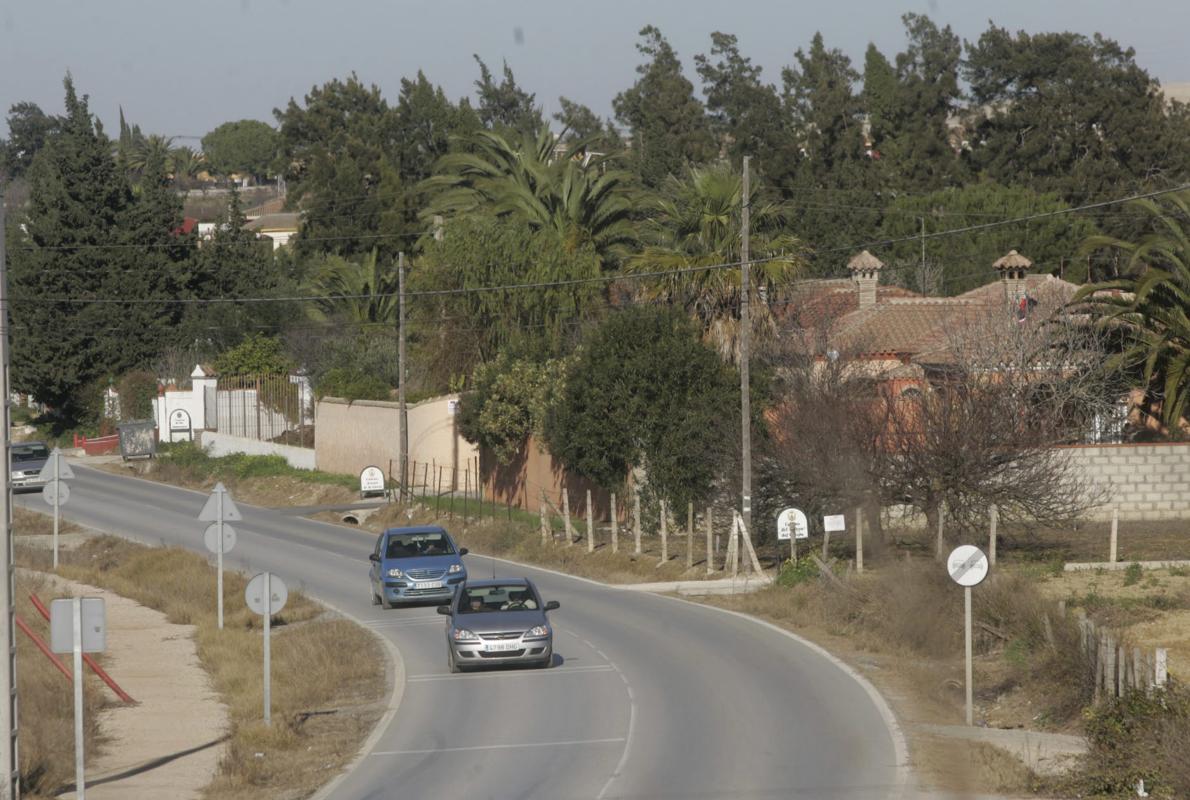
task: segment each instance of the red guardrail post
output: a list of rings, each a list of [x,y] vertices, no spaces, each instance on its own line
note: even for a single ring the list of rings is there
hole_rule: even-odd
[[[83,654],[83,660],[94,672],[124,703],[135,703],[136,701],[122,689],[98,663],[88,654]],[[31,601],[43,618],[50,621],[50,612],[35,594],[30,593]]]

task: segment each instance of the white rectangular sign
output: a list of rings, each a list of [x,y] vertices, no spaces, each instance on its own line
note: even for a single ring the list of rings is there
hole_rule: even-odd
[[[89,653],[105,651],[106,637],[104,599],[83,597],[81,602],[82,634],[82,651]],[[50,603],[51,619],[51,649],[56,653],[64,654],[73,652],[73,616],[71,599],[54,599]]]
[[[827,515],[823,517],[824,532],[838,532],[846,530],[845,523],[845,515],[839,514],[837,515]]]

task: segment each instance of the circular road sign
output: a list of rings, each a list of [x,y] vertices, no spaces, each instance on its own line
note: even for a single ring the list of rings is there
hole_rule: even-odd
[[[219,527],[217,523],[212,523],[206,529],[204,533],[204,542],[208,550],[212,553],[219,553],[218,529]],[[222,551],[226,553],[232,550],[236,543],[236,530],[229,524],[225,523],[222,525],[223,533]]]
[[[250,580],[245,590],[245,600],[248,606],[253,612],[263,616],[265,612],[265,600],[264,596],[265,578],[265,573],[259,573]],[[270,593],[271,597],[270,610],[272,614],[276,614],[285,606],[288,596],[288,591],[282,579],[274,574],[270,574]]]
[[[42,492],[43,499],[49,505],[62,505],[66,503],[70,495],[69,485],[62,481],[55,481],[51,480],[44,485]]]
[[[961,586],[970,587],[977,585],[985,579],[989,570],[989,563],[986,555],[977,547],[973,545],[963,545],[954,549],[947,558],[947,570],[953,580]]]

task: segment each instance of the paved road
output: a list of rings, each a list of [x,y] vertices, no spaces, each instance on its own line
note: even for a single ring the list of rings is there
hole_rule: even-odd
[[[898,797],[904,769],[897,766],[899,749],[879,705],[854,678],[817,649],[745,618],[679,600],[616,589],[507,562],[494,562],[497,575],[531,575],[547,599],[559,599],[562,608],[554,613],[556,661],[553,669],[450,675],[446,668],[443,619],[427,606],[385,612],[370,604],[366,577],[371,540],[358,532],[242,504],[237,548],[226,558],[230,567],[250,571],[268,570],[380,632],[400,649],[406,682],[398,711],[367,757],[334,788],[335,800],[477,798],[492,800],[628,800],[767,800],[771,799],[870,800]],[[195,518],[205,498],[189,491],[77,467],[65,518],[151,544],[179,544],[202,551],[202,525]],[[492,560],[466,556],[471,574],[491,575]],[[28,495],[17,502],[44,510],[40,496]]]

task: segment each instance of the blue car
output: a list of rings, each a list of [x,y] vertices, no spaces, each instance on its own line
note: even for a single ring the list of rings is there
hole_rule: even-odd
[[[436,601],[440,602],[452,599],[456,588],[466,580],[467,573],[460,557],[468,553],[467,548],[458,548],[448,533],[439,526],[389,528],[378,537],[374,550],[369,557],[372,563],[369,576],[373,603],[392,609],[396,604]]]

